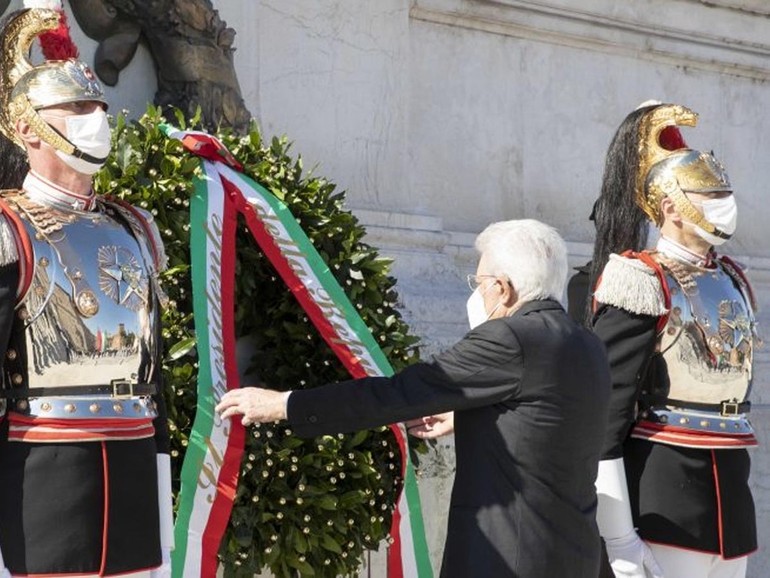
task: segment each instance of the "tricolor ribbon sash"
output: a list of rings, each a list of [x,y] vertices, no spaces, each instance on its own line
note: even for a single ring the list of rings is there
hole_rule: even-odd
[[[215,576],[217,551],[232,508],[244,444],[244,429],[238,420],[221,422],[212,410],[226,390],[239,387],[234,351],[234,242],[238,215],[242,214],[253,237],[320,333],[353,377],[393,375],[392,368],[361,318],[287,207],[268,191],[239,171],[241,167],[223,145],[212,136],[197,132],[180,132],[165,126],[167,136],[181,140],[187,149],[201,157],[205,175],[195,183],[195,193],[191,203],[191,252],[195,318],[209,321],[197,328],[199,363],[197,411],[182,470],[182,484],[175,530],[176,549],[173,554],[173,577]],[[393,540],[388,553],[388,578],[432,578],[415,475],[409,459],[403,425],[390,425],[401,451],[404,485],[395,509],[391,534]]]

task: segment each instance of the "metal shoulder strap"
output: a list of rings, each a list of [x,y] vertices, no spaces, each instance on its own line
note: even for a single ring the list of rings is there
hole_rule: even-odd
[[[167,266],[165,255],[165,251],[160,238],[157,232],[157,227],[144,216],[141,211],[129,203],[114,197],[110,196],[102,198],[102,202],[116,210],[128,224],[135,235],[140,242],[146,245],[149,250],[156,272],[162,272]]]
[[[755,314],[758,309],[757,302],[751,285],[741,266],[728,256],[721,255],[716,258],[720,263],[725,271],[736,283]]]

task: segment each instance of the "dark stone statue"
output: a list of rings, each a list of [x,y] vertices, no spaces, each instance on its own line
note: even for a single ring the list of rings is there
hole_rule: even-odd
[[[219,17],[210,0],[68,0],[76,20],[85,34],[99,43],[94,60],[94,71],[106,85],[114,86],[118,83],[120,71],[129,64],[140,41],[146,42],[156,65],[158,90],[155,96],[155,103],[162,106],[176,106],[191,116],[200,105],[204,124],[210,129],[220,126],[230,126],[240,132],[247,131],[251,116],[243,101],[233,61],[235,31],[227,26]],[[10,0],[0,0],[0,14],[6,10]]]

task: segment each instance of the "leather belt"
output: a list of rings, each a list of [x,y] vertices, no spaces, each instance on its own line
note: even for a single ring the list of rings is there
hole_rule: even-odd
[[[153,399],[147,396],[130,398],[66,396],[59,397],[45,397],[28,399],[10,400],[8,406],[10,411],[29,417],[57,419],[114,419],[139,418],[154,419],[158,415],[156,405]]]
[[[15,388],[0,390],[0,398],[11,399],[25,399],[43,397],[52,397],[86,395],[105,395],[118,399],[154,395],[158,393],[158,388],[156,384],[146,383],[137,384],[124,380],[115,380],[109,384],[100,385],[23,388]]]
[[[641,399],[651,406],[660,405],[673,406],[678,408],[712,412],[716,412],[723,416],[734,416],[750,412],[751,402],[747,401],[739,402],[735,400],[730,401],[726,400],[719,403],[703,403],[652,396],[645,396]]]

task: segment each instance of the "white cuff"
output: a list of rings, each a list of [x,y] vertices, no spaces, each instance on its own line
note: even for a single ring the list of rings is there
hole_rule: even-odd
[[[599,462],[598,473],[596,481],[596,487],[598,504],[597,509],[597,524],[601,535],[605,540],[609,540],[625,536],[631,532],[635,532],[633,521],[623,458],[612,460],[603,460]]]
[[[160,537],[161,549],[170,550],[174,548],[173,494],[172,496],[171,477],[170,458],[169,454],[158,453],[157,459],[158,501],[160,524]]]

